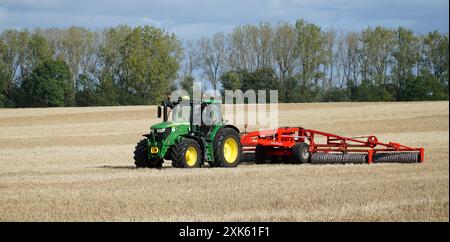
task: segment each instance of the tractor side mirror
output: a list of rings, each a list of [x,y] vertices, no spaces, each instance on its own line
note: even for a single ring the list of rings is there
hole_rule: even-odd
[[[158,106],[157,111],[157,117],[160,118],[161,118],[162,114],[162,110],[161,106]]]

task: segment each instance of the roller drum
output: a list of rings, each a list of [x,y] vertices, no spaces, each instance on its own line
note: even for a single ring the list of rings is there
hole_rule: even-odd
[[[342,164],[343,160],[343,155],[338,153],[314,153],[311,157],[311,163],[314,164]]]
[[[368,155],[364,153],[353,153],[351,154],[344,154],[343,157],[343,163],[346,164],[361,164],[368,163]]]
[[[375,153],[373,156],[373,160],[372,158],[373,163],[419,163],[420,161],[420,153],[418,152],[387,152],[383,153]]]
[[[360,164],[367,163],[367,154],[361,153],[344,154],[338,153],[322,153],[318,152],[320,153],[314,153],[311,157],[311,163],[314,164]]]

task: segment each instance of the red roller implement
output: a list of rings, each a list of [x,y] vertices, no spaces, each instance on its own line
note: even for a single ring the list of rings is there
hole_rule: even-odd
[[[265,155],[272,156],[291,156],[293,153],[293,146],[302,142],[309,143],[309,151],[312,156],[312,160],[318,163],[326,162],[328,160],[338,160],[334,163],[341,163],[338,161],[354,160],[356,156],[350,154],[356,154],[367,163],[397,162],[404,163],[424,162],[424,148],[415,148],[392,142],[380,142],[377,137],[372,135],[355,137],[347,137],[311,129],[306,129],[299,127],[282,127],[277,129],[248,132],[241,133],[241,142],[245,152],[253,150],[258,146],[267,147],[268,151]],[[319,137],[326,141],[318,141]],[[361,154],[367,154],[367,156],[361,156]],[[347,156],[339,157],[340,154]]]

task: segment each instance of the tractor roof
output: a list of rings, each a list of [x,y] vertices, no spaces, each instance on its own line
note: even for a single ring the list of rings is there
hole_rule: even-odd
[[[221,104],[221,100],[207,99],[200,99],[202,100],[195,99],[191,99],[196,102],[201,102],[207,104]],[[180,98],[179,98],[178,102],[191,100],[189,96],[184,96]]]

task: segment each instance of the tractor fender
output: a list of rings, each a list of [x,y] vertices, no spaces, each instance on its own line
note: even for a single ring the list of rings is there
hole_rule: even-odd
[[[229,124],[222,127],[223,128],[229,128],[235,130],[239,135],[240,133],[240,131],[236,126]]]
[[[217,127],[214,129],[212,131],[209,135],[208,133],[209,139],[209,141],[215,142],[214,141],[216,137],[216,133],[217,135],[222,129],[227,128],[235,130],[239,135],[240,133],[239,129],[236,126],[229,124],[226,125],[222,125],[224,126]]]

